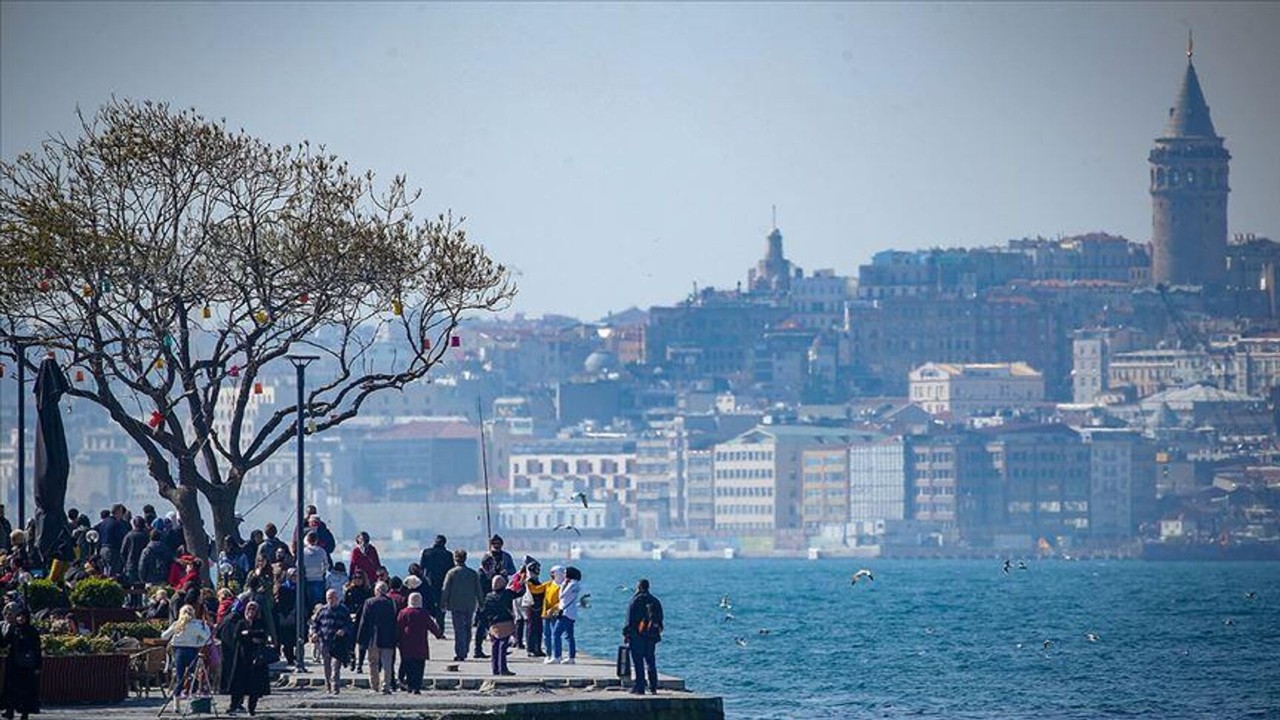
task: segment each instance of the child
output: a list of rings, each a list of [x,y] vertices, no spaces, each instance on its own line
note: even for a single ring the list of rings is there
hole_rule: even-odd
[[[325,591],[332,589],[337,591],[341,598],[346,590],[346,586],[349,581],[348,574],[343,563],[339,561],[334,563],[325,576]]]

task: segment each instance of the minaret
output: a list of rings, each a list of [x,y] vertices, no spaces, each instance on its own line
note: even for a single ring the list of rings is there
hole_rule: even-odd
[[[1200,285],[1220,284],[1224,280],[1227,233],[1228,164],[1231,156],[1216,133],[1192,60],[1193,44],[1189,33],[1186,70],[1174,107],[1170,108],[1168,122],[1150,154],[1150,189],[1153,207],[1153,241],[1152,278],[1154,283]]]

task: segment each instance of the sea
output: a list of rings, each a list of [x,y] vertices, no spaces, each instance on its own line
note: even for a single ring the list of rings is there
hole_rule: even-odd
[[[657,653],[659,670],[684,678],[693,691],[723,696],[727,717],[733,720],[888,718],[1084,718],[1280,718],[1280,563],[1029,560],[1006,573],[1000,560],[592,560],[577,561],[591,598],[578,623],[579,647],[593,655],[614,657],[635,580],[648,577],[666,612],[666,631]],[[851,584],[851,574],[865,566],[875,578]]]

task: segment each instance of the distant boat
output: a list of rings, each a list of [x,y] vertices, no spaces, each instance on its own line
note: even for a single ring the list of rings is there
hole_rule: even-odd
[[[807,553],[807,559],[812,561],[820,559],[821,555],[821,550],[818,548],[808,548]]]
[[[651,559],[655,561],[660,561],[664,559],[664,550],[660,548],[654,548],[651,552]]]
[[[736,558],[736,550],[733,548],[723,548],[723,558],[727,560],[731,560]]]

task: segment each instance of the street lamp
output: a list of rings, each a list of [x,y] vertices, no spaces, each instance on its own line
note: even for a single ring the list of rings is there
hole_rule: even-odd
[[[17,461],[18,527],[25,530],[26,526],[25,453],[25,411],[26,405],[25,390],[25,369],[26,347],[15,338],[12,342],[16,359],[17,371],[17,427],[18,431],[17,444]]]
[[[295,603],[296,633],[295,672],[307,672],[304,660],[305,650],[305,624],[310,611],[306,604],[306,579],[303,558],[303,549],[305,537],[304,498],[304,450],[305,422],[303,410],[305,401],[305,370],[308,365],[320,357],[312,355],[287,355],[288,360],[295,366],[297,387],[296,414],[297,472],[296,483],[296,503],[298,538],[295,554],[297,579]]]

